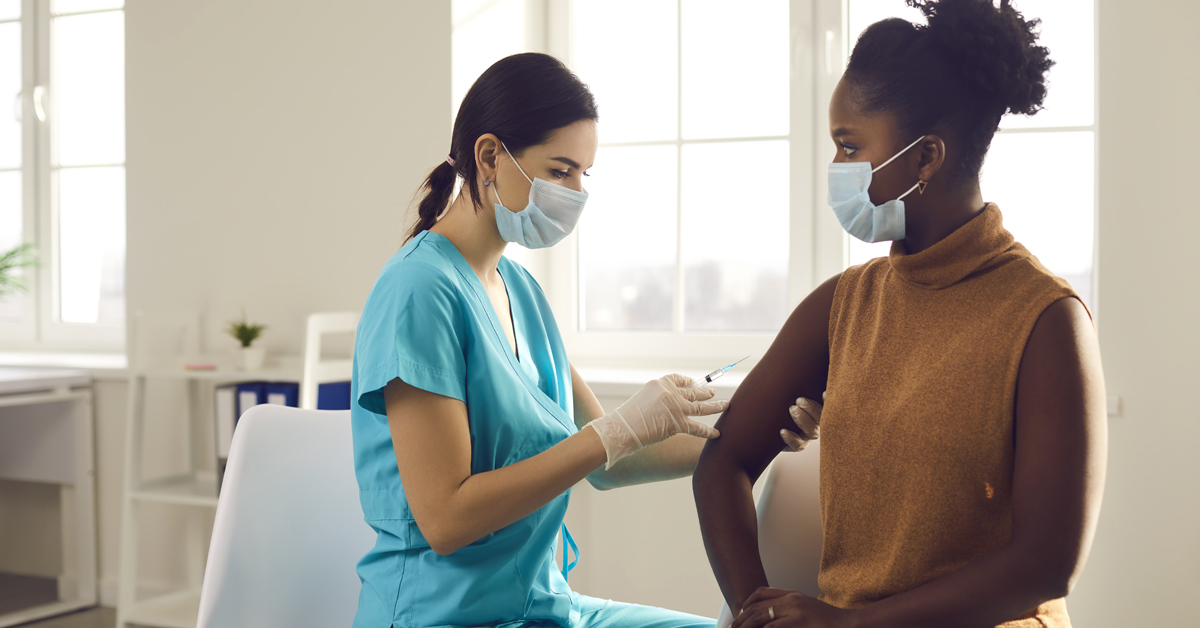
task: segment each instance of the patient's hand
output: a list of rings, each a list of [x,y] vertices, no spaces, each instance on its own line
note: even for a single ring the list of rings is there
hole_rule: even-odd
[[[732,622],[731,628],[758,628],[766,626],[782,628],[798,627],[813,628],[841,628],[855,624],[854,619],[855,611],[846,610],[835,607],[799,592],[764,587],[758,589],[747,601],[741,613]]]
[[[795,405],[789,407],[789,413],[799,429],[799,433],[784,429],[779,432],[784,442],[784,451],[797,452],[802,451],[810,441],[819,438],[819,426],[823,408],[823,404],[804,398],[798,398]]]

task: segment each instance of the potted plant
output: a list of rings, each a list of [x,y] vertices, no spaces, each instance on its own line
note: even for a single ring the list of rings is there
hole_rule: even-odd
[[[26,288],[23,277],[16,274],[12,271],[25,267],[30,267],[38,265],[33,244],[29,243],[23,243],[0,255],[0,300],[14,293],[23,292]]]
[[[240,349],[243,371],[255,371],[262,368],[265,358],[265,350],[258,348],[252,348],[253,342],[260,337],[266,326],[262,324],[248,322],[243,310],[242,319],[229,322],[226,332],[240,343]]]

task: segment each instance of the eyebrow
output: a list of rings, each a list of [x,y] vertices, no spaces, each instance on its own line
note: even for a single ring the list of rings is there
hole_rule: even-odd
[[[840,127],[835,129],[832,134],[835,138],[853,134],[856,130],[844,127]]]
[[[580,165],[575,161],[565,157],[553,157],[552,160],[560,162],[576,169],[580,169]]]

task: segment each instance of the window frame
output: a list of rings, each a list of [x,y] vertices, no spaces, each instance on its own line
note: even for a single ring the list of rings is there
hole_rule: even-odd
[[[56,95],[53,86],[52,30],[53,26],[52,0],[22,0],[22,57],[23,219],[22,230],[24,241],[36,243],[40,265],[26,270],[27,289],[24,296],[21,322],[0,322],[0,342],[10,349],[108,351],[123,351],[125,347],[125,324],[71,323],[62,321],[60,314],[60,255],[58,201],[54,184],[56,173],[63,168],[56,161],[53,149],[53,135],[56,131]],[[34,113],[33,92],[38,85],[45,88],[44,102],[47,120],[42,123]],[[76,15],[125,11],[124,6],[114,9],[75,11],[61,15]],[[117,166],[126,169],[127,158],[118,164],[74,165],[69,167]]]

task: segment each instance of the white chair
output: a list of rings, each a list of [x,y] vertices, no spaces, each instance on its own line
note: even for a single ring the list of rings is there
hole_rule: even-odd
[[[321,352],[322,336],[326,334],[356,332],[360,314],[356,312],[329,312],[310,314],[307,320],[304,359],[304,367],[300,390],[300,409],[317,409],[318,386],[323,383],[347,381],[351,379],[352,369],[352,360],[321,360]]]
[[[364,522],[354,470],[349,411],[316,411],[261,404],[248,410],[239,420],[219,501],[200,600],[197,628],[280,628],[350,626],[355,615],[360,585],[354,566],[375,542],[376,533]]]
[[[823,536],[819,497],[819,440],[811,442],[803,452],[780,454],[772,464],[756,506],[760,554],[769,585],[773,587],[797,591],[816,597],[820,592],[817,582],[822,550]],[[728,628],[733,618],[727,605],[723,605],[716,628]]]

